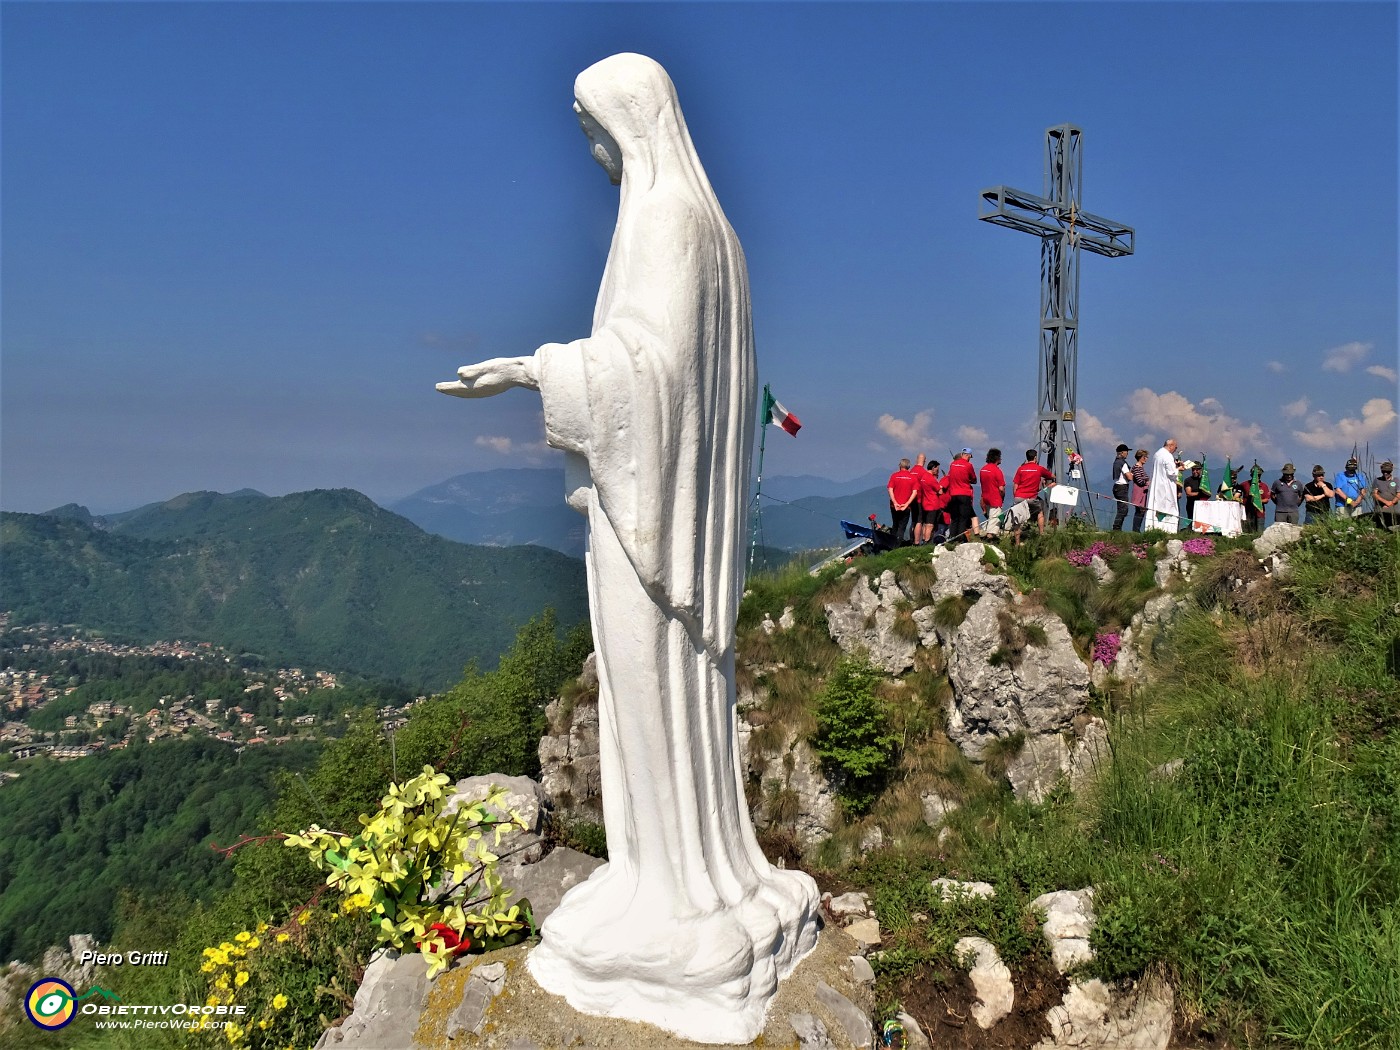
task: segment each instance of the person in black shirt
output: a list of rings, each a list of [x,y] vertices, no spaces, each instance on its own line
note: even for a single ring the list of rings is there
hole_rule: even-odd
[[[1183,491],[1185,495],[1185,515],[1189,522],[1193,517],[1194,506],[1198,500],[1210,500],[1210,494],[1205,486],[1202,473],[1202,465],[1198,463],[1193,463],[1190,472],[1183,482]]]
[[[1312,472],[1312,481],[1304,486],[1303,493],[1309,521],[1318,520],[1330,514],[1332,499],[1335,493],[1331,485],[1327,483],[1322,465],[1315,465]]]
[[[1130,509],[1130,489],[1133,477],[1131,467],[1128,462],[1128,454],[1131,450],[1128,445],[1120,443],[1117,447],[1111,473],[1112,483],[1112,493],[1116,502],[1116,508],[1112,531],[1120,531]]]

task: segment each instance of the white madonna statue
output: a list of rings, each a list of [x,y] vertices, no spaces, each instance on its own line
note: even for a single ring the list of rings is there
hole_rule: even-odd
[[[739,773],[734,678],[736,614],[742,591],[744,527],[756,412],[755,364],[746,261],[692,145],[671,79],[655,60],[621,53],[589,67],[575,81],[575,109],[597,160],[620,187],[619,214],[589,336],[566,344],[547,343],[529,357],[497,359],[460,368],[458,381],[437,385],[446,394],[482,398],[516,386],[540,390],[549,445],[565,451],[567,502],[588,517],[587,582],[598,659],[601,775],[609,862],[569,893],[547,921],[527,965],[538,982],[583,1012],[649,1022],[696,1041],[743,1043],[758,1035],[777,985],[816,944],[817,888],[807,874],[771,867],[756,843]]]

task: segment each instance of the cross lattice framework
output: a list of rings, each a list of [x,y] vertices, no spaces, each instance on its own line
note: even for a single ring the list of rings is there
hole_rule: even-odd
[[[1041,237],[1041,350],[1037,414],[1040,447],[1046,467],[1060,476],[1061,428],[1074,438],[1077,407],[1077,339],[1079,308],[1079,249],[1112,258],[1134,254],[1134,228],[1083,211],[1080,206],[1082,186],[1082,129],[1068,123],[1046,129],[1044,194],[1039,196],[1003,185],[982,191],[979,219]]]

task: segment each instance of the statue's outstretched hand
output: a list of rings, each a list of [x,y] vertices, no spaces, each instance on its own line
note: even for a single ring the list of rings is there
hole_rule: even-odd
[[[444,393],[462,397],[472,398],[492,396],[513,387],[539,388],[537,365],[534,356],[519,358],[499,358],[461,367],[458,371],[459,380],[436,384],[436,389]]]

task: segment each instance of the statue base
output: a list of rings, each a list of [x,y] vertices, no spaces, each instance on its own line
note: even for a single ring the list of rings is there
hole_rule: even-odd
[[[588,1050],[601,1047],[645,1048],[649,1050],[715,1050],[715,1043],[702,1043],[646,1023],[576,1011],[566,1000],[539,987],[526,957],[540,950],[522,945],[460,960],[433,983],[419,1023],[407,1029],[405,1042],[418,1050]],[[830,924],[818,933],[815,947],[781,983],[769,1006],[763,1028],[752,1038],[720,1047],[795,1046],[798,1030],[811,1031],[811,1018],[818,1020],[836,1050],[871,1046],[872,1034],[849,1031],[853,1013],[868,1017],[875,1007],[873,986],[855,978],[850,957],[860,951],[855,941],[842,929]],[[454,1029],[452,1018],[465,1010],[478,968],[501,962],[506,971],[502,989],[480,1014],[474,1012],[466,1030]],[[832,991],[845,998],[853,1009],[837,1013]]]
[[[710,912],[681,913],[673,902],[651,899],[634,887],[614,886],[607,864],[586,882],[574,888],[545,923],[541,943],[528,955],[527,968],[542,988],[561,997],[581,1013],[648,1023],[698,1043],[748,1044],[761,1032],[779,984],[818,943],[818,888],[806,873],[769,868],[767,876],[743,902]]]

